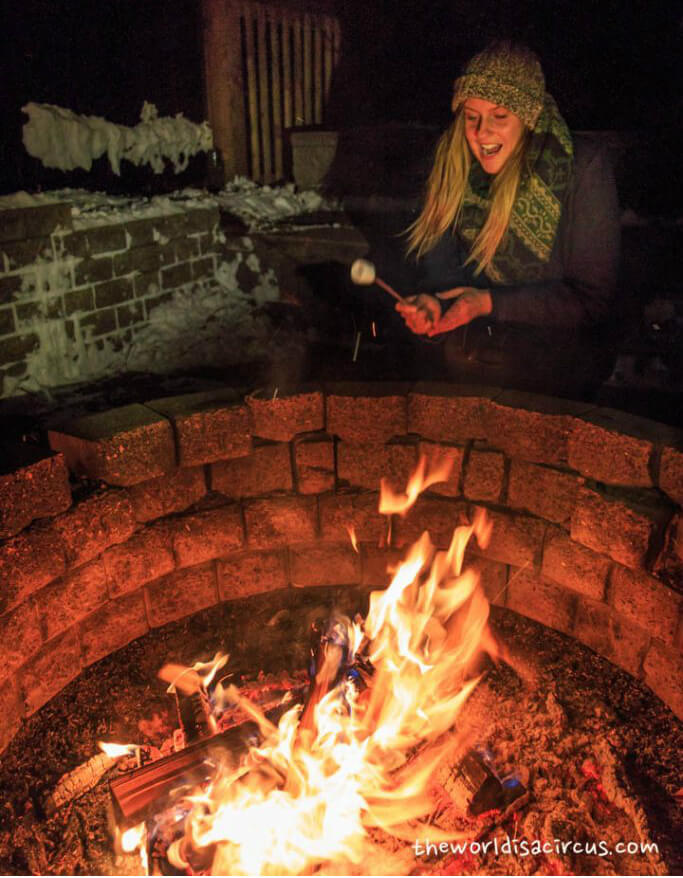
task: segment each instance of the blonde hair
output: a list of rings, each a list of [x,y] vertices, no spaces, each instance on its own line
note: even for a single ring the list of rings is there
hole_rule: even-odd
[[[461,214],[469,172],[473,159],[465,137],[464,115],[461,107],[453,123],[440,138],[436,150],[434,164],[427,182],[424,205],[418,218],[406,230],[408,241],[407,254],[414,253],[418,259],[435,247],[442,236],[449,228],[454,232]],[[497,278],[492,262],[508,228],[524,166],[529,131],[525,126],[523,134],[505,165],[494,177],[491,186],[491,205],[485,221],[473,244],[467,263],[476,262],[475,275],[487,270],[492,280]]]

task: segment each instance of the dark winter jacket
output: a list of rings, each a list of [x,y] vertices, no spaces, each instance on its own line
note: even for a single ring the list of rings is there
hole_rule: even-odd
[[[619,259],[619,213],[616,188],[610,164],[604,146],[588,136],[574,136],[575,157],[572,176],[566,195],[554,247],[542,281],[526,285],[500,286],[491,283],[482,274],[475,278],[471,266],[462,266],[468,252],[458,237],[446,233],[435,248],[423,257],[418,282],[419,292],[440,292],[460,285],[491,289],[493,314],[483,319],[488,322],[518,324],[557,329],[599,324],[609,316],[610,304],[615,289]]]

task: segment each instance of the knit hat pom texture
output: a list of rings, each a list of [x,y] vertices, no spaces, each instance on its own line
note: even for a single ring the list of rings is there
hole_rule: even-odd
[[[463,75],[455,81],[452,108],[454,113],[467,98],[480,98],[505,107],[519,117],[530,129],[534,128],[542,110],[545,96],[545,80],[539,60],[531,50],[505,42],[494,44],[472,58],[468,64]]]

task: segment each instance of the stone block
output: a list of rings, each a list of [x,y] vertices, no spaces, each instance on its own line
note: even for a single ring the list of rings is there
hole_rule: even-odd
[[[251,420],[251,427],[253,434],[261,438],[277,441],[290,441],[297,433],[314,432],[324,428],[324,404],[322,391],[316,389],[300,392],[288,391],[282,388],[273,388],[266,391],[258,391],[246,397]]]
[[[132,508],[126,493],[112,490],[98,493],[82,501],[67,512],[53,520],[51,526],[54,532],[61,537],[67,561],[70,565],[77,566],[93,559],[111,545],[123,542],[131,536],[135,529],[135,522]]]
[[[583,478],[572,473],[520,460],[511,460],[508,484],[507,504],[512,507],[526,510],[531,513],[558,524],[568,524],[575,505],[579,487],[583,482]]]
[[[193,260],[190,263],[192,278],[195,281],[207,278],[211,278],[215,275],[216,265],[216,258],[213,256],[204,256]]]
[[[125,542],[107,549],[102,555],[102,562],[108,578],[109,597],[115,598],[135,590],[140,586],[172,571],[175,567],[175,558],[173,550],[173,540],[175,521],[163,521],[151,525],[134,534]]]
[[[3,339],[2,345],[0,347],[0,366],[22,360],[30,353],[38,349],[40,345],[40,341],[37,333],[28,333],[28,334],[9,336]]]
[[[253,446],[251,453],[247,456],[229,460],[216,462],[211,465],[211,486],[213,490],[235,499],[258,496],[278,491],[290,491],[294,488],[289,443]]]
[[[327,432],[349,442],[362,443],[383,443],[396,436],[404,436],[407,431],[407,400],[404,386],[397,387],[391,384],[380,385],[362,384],[335,384],[328,387],[326,403],[326,416]]]
[[[90,286],[64,293],[65,316],[71,316],[78,312],[94,310],[94,293],[92,287]]]
[[[542,573],[547,578],[597,601],[605,601],[607,577],[612,562],[609,558],[598,554],[582,545],[571,540],[565,532],[558,528],[553,528],[548,531],[543,549]]]
[[[63,453],[70,471],[113,485],[131,485],[160,476],[175,469],[175,449],[172,429],[169,421],[144,405],[133,404],[72,420],[48,432],[51,448]]]
[[[493,388],[471,388],[466,386],[442,384],[416,384],[408,399],[408,431],[430,440],[448,442],[455,442],[486,438],[486,414],[492,398],[500,394],[500,390]]]
[[[149,401],[146,405],[171,421],[175,429],[179,466],[188,467],[248,455],[252,448],[248,409],[239,402],[240,397],[233,389],[226,390],[197,393]]]
[[[276,497],[267,499],[246,501],[244,509],[248,544],[250,548],[259,549],[275,548],[297,543],[313,541],[317,534],[317,499],[313,497]]]
[[[679,719],[683,719],[683,657],[679,651],[656,640],[653,640],[647,653],[643,665],[645,682],[667,705]]]
[[[124,226],[122,225],[107,225],[88,228],[87,233],[88,246],[91,254],[95,254],[106,253],[126,249],[127,245]]]
[[[146,586],[150,608],[149,615],[151,628],[155,628],[186,617],[218,603],[219,599],[216,578],[216,571],[213,562],[176,571]]]
[[[644,567],[653,535],[660,529],[661,523],[658,510],[632,501],[626,498],[601,493],[582,486],[577,496],[577,502],[571,518],[571,535],[572,539],[601,554],[605,554],[621,564],[634,568]]]
[[[74,270],[74,282],[76,286],[107,281],[112,280],[114,271],[112,257],[108,255],[95,258],[85,258],[77,261]],[[112,303],[104,301],[98,302],[98,307],[103,307]]]
[[[512,512],[493,511],[487,509],[486,514],[492,525],[492,535],[488,548],[476,550],[483,556],[496,561],[517,566],[540,564],[543,542],[547,525],[542,520]]]
[[[670,498],[680,505],[683,505],[683,450],[673,447],[668,446],[663,449],[661,454],[658,484],[661,490],[665,492]]]
[[[533,462],[554,465],[566,464],[568,459],[568,438],[574,423],[574,419],[589,410],[591,406],[574,403],[568,400],[555,399],[516,391],[505,391],[486,409],[486,430],[491,443],[511,457]]]
[[[203,467],[194,467],[190,468],[179,468],[165,475],[134,485],[127,490],[137,523],[146,522],[185,510],[205,496],[207,488]]]
[[[290,573],[292,585],[298,587],[335,585],[354,585],[359,583],[361,571],[360,555],[354,551],[350,544],[315,544],[292,547],[289,551]]]
[[[294,445],[294,450],[296,481],[296,487],[299,493],[306,494],[317,494],[333,490],[336,482],[335,467],[335,452],[333,440],[327,438],[303,438],[296,441]]]
[[[13,242],[0,242],[0,266],[4,265],[7,271],[13,271],[32,266],[31,273],[35,279],[35,264],[39,258],[49,259],[53,256],[51,242],[49,237],[37,237]]]
[[[383,479],[396,491],[403,491],[415,467],[416,461],[416,448],[412,445],[369,443],[360,444],[341,441],[337,447],[337,475],[339,480],[353,486],[366,488],[370,490],[378,490]]]
[[[0,213],[0,242],[15,241],[22,241],[26,239],[43,238],[52,234],[58,228],[65,230],[72,229],[71,205],[65,201],[39,205],[13,208],[4,208]]]
[[[61,538],[48,527],[34,527],[0,545],[0,615],[23,602],[28,596],[66,571],[66,556]]]
[[[43,637],[37,610],[33,602],[29,600],[13,610],[0,616],[0,671],[0,682],[11,675],[26,661],[39,650],[43,642]]]
[[[189,207],[186,214],[185,227],[186,233],[201,232],[207,229],[211,230],[215,226],[220,222],[220,216],[218,208],[216,205],[209,207]]]
[[[349,528],[353,528],[358,542],[385,540],[390,519],[378,512],[379,497],[378,493],[348,494],[323,495],[319,500],[321,537],[326,541],[339,542],[349,538]]]
[[[115,332],[117,328],[116,319],[116,310],[113,306],[105,309],[99,310],[87,315],[81,317],[80,322],[81,329],[90,334],[91,337],[97,337]]]
[[[129,244],[131,248],[141,248],[145,246],[154,244],[154,221],[148,218],[129,221],[124,224],[124,229],[128,236]]]
[[[383,590],[388,587],[392,579],[393,573],[391,572],[404,557],[405,551],[393,547],[383,548],[371,543],[362,543],[360,547],[361,569],[361,584]]]
[[[490,603],[500,606],[504,606],[506,602],[507,592],[508,565],[475,555],[471,552],[466,552],[462,569],[464,571],[472,569],[477,575],[486,598]]]
[[[39,709],[80,674],[81,666],[81,653],[78,632],[75,627],[46,644],[41,651],[30,659],[19,673],[19,683],[23,696],[25,713],[28,717]]]
[[[601,408],[587,414],[583,418],[575,419],[568,439],[569,455],[569,465],[585,476],[606,484],[640,487],[651,487],[653,483],[650,468],[650,463],[657,438],[657,428],[668,433],[674,432],[671,428],[619,411]]]
[[[455,528],[469,523],[466,503],[448,498],[440,498],[420,496],[414,505],[404,517],[397,515],[393,517],[393,543],[400,548],[417,540],[425,530],[428,531],[433,544],[442,548],[449,547]]]
[[[69,484],[69,475],[63,455],[54,453],[42,448],[22,443],[14,445],[0,445],[0,540],[13,536],[35,519],[56,515],[68,509],[71,504],[71,492]]]
[[[145,608],[143,589],[109,602],[86,618],[80,625],[84,665],[89,665],[112,653],[145,634],[149,629]]]
[[[511,570],[507,590],[507,608],[559,631],[570,634],[573,628],[578,598],[576,594],[546,579],[535,569],[529,567]]]
[[[10,678],[0,685],[0,716],[4,717],[0,727],[0,756],[21,727],[23,719],[23,703],[19,695],[18,685],[16,679]]]
[[[161,289],[175,289],[192,281],[192,271],[190,262],[180,262],[161,269]]]
[[[614,565],[610,580],[610,592],[611,602],[617,612],[666,644],[673,644],[676,636],[683,600],[683,595],[675,592],[653,577],[642,571],[634,571],[619,565]]]
[[[628,672],[635,677],[639,677],[644,656],[647,650],[650,640],[649,634],[641,628],[633,625],[631,621],[621,616],[604,603],[581,597],[578,601],[577,611],[574,627],[574,635],[577,639],[597,653]]]
[[[450,464],[451,469],[446,481],[432,484],[427,490],[431,493],[449,497],[455,497],[462,496],[462,490],[461,486],[463,465],[465,450],[465,446],[447,445],[442,443],[420,440],[417,447],[418,459],[424,455],[426,462],[426,471],[428,475],[445,464]]]
[[[36,602],[46,639],[49,640],[65,631],[108,601],[107,585],[107,573],[101,560],[97,559],[60,578],[41,591]]]
[[[0,336],[8,335],[14,333],[16,330],[16,325],[13,312],[11,308],[0,308]]]
[[[231,600],[284,588],[288,585],[289,581],[285,552],[281,551],[239,552],[217,561],[218,588],[221,600]]]
[[[238,505],[231,505],[184,516],[173,521],[173,548],[178,567],[182,568],[199,564],[205,561],[223,556],[243,546],[244,538],[241,510]]]
[[[503,484],[505,465],[505,459],[503,455],[497,452],[472,449],[468,458],[464,480],[464,493],[467,498],[472,500],[496,502],[500,500]]]

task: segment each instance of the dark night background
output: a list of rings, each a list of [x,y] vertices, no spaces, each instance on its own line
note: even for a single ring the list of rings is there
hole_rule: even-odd
[[[564,0],[438,0],[400,3],[395,0],[337,0],[336,9],[343,26],[343,50],[326,122],[338,129],[392,122],[420,123],[440,128],[447,125],[452,81],[468,58],[493,38],[510,37],[524,41],[540,54],[549,86],[572,129],[637,130],[655,138],[658,147],[643,152],[641,170],[647,178],[664,176],[666,183],[651,196],[653,210],[673,208],[672,181],[665,166],[678,155],[677,134],[681,128],[680,68],[683,15],[680,4],[637,0],[603,0],[593,3]],[[0,184],[3,192],[58,185],[83,185],[85,176],[43,172],[39,164],[26,155],[21,143],[22,105],[28,101],[53,103],[83,114],[100,115],[127,126],[137,123],[144,99],[156,104],[161,115],[180,113],[197,122],[206,117],[202,69],[200,0],[27,0],[4,7],[3,100]]]

